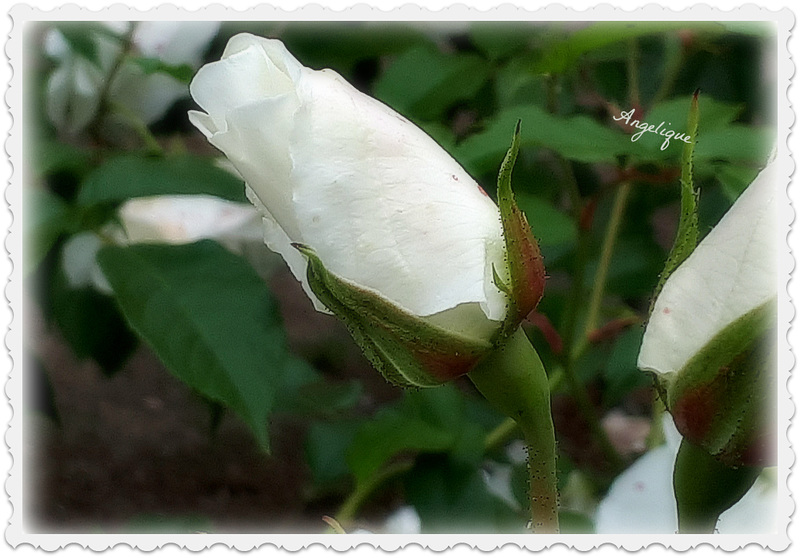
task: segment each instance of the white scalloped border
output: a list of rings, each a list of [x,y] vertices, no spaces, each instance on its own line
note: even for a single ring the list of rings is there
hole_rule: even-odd
[[[227,20],[278,19],[290,21],[314,20],[435,21],[481,20],[485,21],[636,20],[694,20],[769,21],[775,23],[778,37],[776,48],[778,75],[777,121],[778,155],[782,176],[786,179],[788,203],[788,184],[795,167],[787,144],[794,118],[787,94],[795,70],[787,44],[796,17],[788,8],[777,12],[752,4],[725,11],[704,4],[677,11],[653,3],[630,11],[605,4],[579,11],[555,3],[534,11],[509,3],[483,10],[461,4],[443,7],[438,2],[434,10],[407,3],[389,10],[364,3],[342,9],[330,9],[314,3],[294,10],[262,5],[238,11],[218,4],[191,11],[169,4],[145,11],[118,3],[98,11],[72,4],[47,10],[16,4],[9,12],[13,27],[5,49],[12,73],[5,99],[10,110],[11,128],[5,145],[12,168],[6,195],[12,220],[6,240],[10,271],[6,292],[10,313],[9,328],[5,338],[12,366],[6,388],[11,416],[5,438],[11,463],[5,487],[10,499],[12,513],[4,537],[13,548],[24,544],[48,551],[75,545],[97,551],[123,546],[147,550],[166,547],[200,551],[215,545],[242,550],[273,548],[294,551],[317,546],[338,550],[376,548],[388,551],[418,548],[444,550],[462,545],[485,551],[506,547],[533,550],[588,550],[600,547],[611,550],[719,548],[725,550],[765,548],[780,552],[791,544],[789,529],[795,507],[788,483],[795,458],[789,436],[794,407],[789,391],[790,373],[795,363],[788,337],[794,310],[787,287],[794,263],[788,244],[783,244],[779,280],[779,426],[787,429],[779,444],[779,506],[785,521],[780,534],[759,536],[745,535],[667,535],[652,536],[614,535],[424,535],[408,536],[384,535],[231,535],[35,534],[27,532],[20,511],[24,495],[22,476],[24,470],[22,426],[19,410],[22,388],[20,366],[23,340],[22,281],[19,259],[22,252],[21,215],[21,106],[22,29],[27,22],[54,20],[201,19]],[[790,203],[781,206],[780,222],[782,239],[794,236],[790,226],[795,217]]]

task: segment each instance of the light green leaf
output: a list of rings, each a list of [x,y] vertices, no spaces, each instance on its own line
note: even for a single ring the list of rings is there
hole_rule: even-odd
[[[739,124],[733,124],[704,133],[697,143],[694,156],[697,163],[713,161],[725,161],[747,163],[754,165],[763,165],[775,140],[774,131],[770,129],[747,126]]]
[[[188,84],[194,75],[195,71],[189,64],[173,65],[168,64],[158,58],[148,57],[134,57],[129,60],[135,64],[147,75],[159,73],[168,75],[183,83]]]
[[[281,384],[287,357],[284,334],[276,305],[264,283],[244,260],[211,241],[202,241],[194,244],[178,246],[157,245],[109,246],[99,252],[98,261],[117,297],[118,303],[131,326],[151,347],[173,374],[206,397],[231,407],[251,428],[261,446],[268,450],[267,418],[274,405],[276,390]]]

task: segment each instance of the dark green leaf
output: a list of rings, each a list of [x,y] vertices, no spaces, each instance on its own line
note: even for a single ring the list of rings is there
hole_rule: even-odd
[[[521,192],[516,194],[517,201],[519,206],[525,214],[533,232],[542,247],[549,246],[574,243],[577,238],[577,228],[574,222],[568,215],[557,209],[551,203],[532,195]]]
[[[554,41],[547,47],[543,51],[540,59],[533,69],[536,73],[562,73],[574,65],[584,54],[607,46],[615,43],[639,37],[690,28],[694,30],[715,33],[722,33],[724,29],[719,23],[651,22],[598,22],[578,30],[570,34],[565,38]]]
[[[25,235],[25,248],[23,268],[26,275],[36,268],[54,244],[60,235],[68,231],[73,223],[69,207],[61,198],[42,188],[28,188],[25,193]]]
[[[192,156],[184,156],[162,159],[131,155],[122,155],[109,160],[86,177],[78,197],[78,202],[85,206],[108,202],[121,202],[131,198],[161,195],[182,195],[201,194],[212,195],[232,201],[246,201],[243,182],[228,172],[214,165],[213,160]]]
[[[363,482],[394,456],[402,453],[433,452],[452,452],[462,460],[475,455],[475,443],[480,454],[483,449],[483,429],[475,424],[467,422],[464,417],[465,410],[463,397],[452,385],[448,384],[440,387],[406,392],[402,401],[393,407],[385,408],[360,429],[348,453],[348,463],[358,483]]]
[[[507,22],[497,23],[482,22],[472,24],[469,32],[471,41],[478,49],[489,57],[494,59],[506,57],[522,50],[531,43],[532,36],[535,31],[529,24],[514,25]]]
[[[520,533],[525,532],[526,519],[519,510],[515,510],[508,503],[489,491],[479,468],[456,463],[446,456],[438,455],[420,458],[413,470],[404,477],[407,498],[420,515],[423,533],[460,533],[501,532]]]
[[[96,361],[107,375],[113,374],[124,364],[136,346],[137,340],[128,327],[113,298],[103,294],[91,287],[74,288],[70,286],[61,265],[59,264],[50,280],[49,295],[52,316],[62,334],[76,355],[81,358],[90,358]]]
[[[443,452],[452,447],[456,439],[455,434],[430,424],[421,419],[394,409],[384,409],[371,421],[363,425],[357,434],[347,454],[347,462],[358,483],[363,483],[379,470],[383,464],[399,453],[410,451],[417,452]]]
[[[110,246],[99,251],[98,260],[117,297],[119,304],[130,324],[151,346],[163,362],[177,377],[209,399],[221,402],[233,409],[251,428],[262,447],[268,448],[267,418],[274,405],[277,390],[282,384],[286,361],[285,337],[276,305],[264,283],[244,260],[211,241],[202,241],[191,245],[173,246],[158,245]]]
[[[310,427],[305,442],[305,454],[315,485],[326,486],[346,478],[350,472],[348,468],[346,459],[347,451],[364,421],[351,419],[337,422],[323,421],[314,422]]]
[[[35,145],[36,170],[42,177],[59,172],[67,172],[81,176],[90,169],[92,152],[82,148],[54,140],[38,140]]]
[[[457,147],[454,156],[473,174],[483,174],[497,169],[505,154],[509,130],[513,130],[517,121],[522,120],[521,145],[549,148],[572,160],[589,163],[600,162],[613,162],[616,155],[632,151],[630,137],[623,133],[601,124],[586,116],[560,117],[551,115],[538,106],[529,105],[511,108],[503,111],[490,121],[485,130],[470,137]]]
[[[376,83],[374,89],[374,95],[405,116],[427,120],[438,118],[448,108],[458,101],[472,98],[481,87],[488,76],[488,67],[479,56],[465,54],[445,55],[428,46],[421,46],[412,49],[397,58],[392,66],[387,69]]]
[[[615,407],[627,393],[637,387],[651,385],[652,379],[637,368],[637,360],[645,328],[635,324],[622,334],[615,342],[605,368],[605,378],[607,385],[604,395],[606,408]]]
[[[642,119],[656,126],[663,121],[665,129],[672,129],[679,133],[687,131],[687,125],[692,99],[692,95],[677,97],[654,106]],[[698,124],[698,131],[701,135],[714,129],[723,128],[736,120],[743,110],[743,105],[737,105],[716,100],[706,95],[698,97],[699,112],[702,116]],[[635,118],[640,118],[642,114],[635,114]]]
[[[156,533],[161,534],[180,533],[193,534],[210,532],[213,528],[212,522],[208,518],[198,515],[185,515],[141,514],[128,521],[126,526],[129,531],[133,533]]]
[[[759,170],[752,167],[726,163],[719,163],[707,168],[698,168],[697,176],[701,175],[706,176],[710,175],[716,178],[720,184],[725,195],[730,202],[734,202],[745,189],[751,184],[758,174]]]

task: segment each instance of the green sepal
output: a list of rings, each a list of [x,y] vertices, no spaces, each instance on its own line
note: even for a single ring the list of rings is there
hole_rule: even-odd
[[[673,485],[677,506],[679,533],[713,533],[720,515],[740,500],[754,484],[761,470],[757,467],[730,467],[720,462],[703,449],[683,439],[677,455],[673,473]]]
[[[658,375],[659,389],[680,433],[687,439],[727,465],[767,466],[775,463],[775,424],[773,395],[776,387],[775,367],[776,363],[776,300],[772,299],[742,316],[722,330],[678,372]]]
[[[470,338],[434,325],[422,317],[411,314],[371,290],[358,286],[327,270],[311,247],[296,243],[294,247],[308,259],[307,275],[310,288],[321,302],[343,322],[374,367],[391,383],[404,387],[427,387],[439,385],[467,373],[493,347],[488,340]]]
[[[681,161],[681,213],[675,239],[652,297],[650,309],[651,314],[656,300],[668,278],[682,262],[686,260],[697,246],[699,236],[698,217],[698,210],[699,192],[695,187],[693,180],[693,161],[699,117],[698,89],[693,96],[688,117],[687,128],[687,134],[691,137],[691,141],[683,145]]]
[[[498,180],[498,203],[501,217],[507,257],[508,282],[502,283],[495,270],[495,281],[499,289],[509,294],[506,316],[499,334],[500,341],[514,333],[522,320],[537,306],[543,294],[545,281],[545,271],[542,257],[537,240],[533,236],[531,229],[524,214],[517,205],[511,186],[511,176],[519,151],[521,122],[518,120],[511,145],[501,165]]]

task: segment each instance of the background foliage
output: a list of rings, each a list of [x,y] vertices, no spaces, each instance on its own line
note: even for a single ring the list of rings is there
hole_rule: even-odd
[[[232,252],[221,237],[186,243],[129,243],[107,233],[127,200],[160,195],[207,195],[244,203],[242,182],[217,164],[218,155],[187,122],[187,94],[151,123],[115,103],[113,87],[105,87],[85,127],[77,130],[53,122],[52,78],[65,63],[42,48],[48,28],[59,27],[75,64],[106,73],[100,83],[111,82],[119,68],[134,63],[143,75],[167,75],[185,89],[195,69],[138,52],[127,32],[88,24],[43,26],[28,36],[34,56],[27,69],[26,278],[32,308],[41,313],[43,327],[29,337],[31,388],[39,411],[64,428],[71,395],[52,380],[71,372],[55,368],[43,339],[54,333],[75,357],[109,378],[130,373],[130,356],[148,350],[208,408],[202,427],[211,441],[224,420],[241,421],[252,433],[247,443],[268,453],[271,437],[291,431],[291,442],[271,451],[264,462],[292,462],[299,472],[291,478],[291,498],[311,529],[323,530],[322,514],[334,516],[348,529],[363,525],[381,531],[385,515],[403,503],[415,507],[423,532],[523,531],[526,517],[525,473],[514,433],[465,381],[430,390],[400,392],[369,374],[335,321],[309,317],[310,302],[286,282],[286,269],[257,241]],[[593,531],[592,512],[615,476],[643,450],[659,441],[657,426],[646,432],[658,412],[649,378],[634,366],[651,297],[673,240],[679,212],[680,141],[660,150],[662,138],[650,133],[633,143],[630,130],[612,118],[630,109],[647,122],[684,132],[692,93],[700,88],[700,121],[694,161],[702,236],[711,228],[763,166],[773,141],[771,30],[751,23],[618,23],[338,24],[225,22],[203,53],[206,60],[218,59],[228,38],[241,31],[280,38],[300,61],[313,68],[332,67],[363,91],[380,99],[425,129],[491,193],[516,120],[522,119],[522,150],[513,178],[518,200],[541,244],[549,279],[542,304],[525,326],[550,374],[558,441],[564,531]],[[224,529],[224,506],[197,516],[193,502],[167,508],[156,501],[116,517],[127,530],[172,529]],[[83,266],[98,266],[107,285],[69,280],[70,244],[90,231],[99,241]],[[44,494],[39,514],[56,525],[95,516],[98,529],[111,528],[85,508],[58,517]],[[109,65],[103,66],[103,40],[118,44]],[[75,89],[65,110],[75,116],[80,90]],[[191,475],[189,460],[173,474]],[[616,430],[610,417],[625,419]]]

